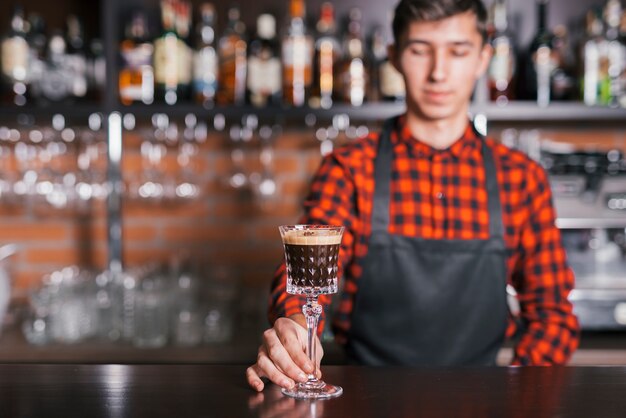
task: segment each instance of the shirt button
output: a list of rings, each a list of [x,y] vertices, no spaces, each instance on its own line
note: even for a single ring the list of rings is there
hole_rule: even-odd
[[[436,194],[436,198],[440,200],[443,200],[445,198],[445,194],[443,192],[439,192]]]

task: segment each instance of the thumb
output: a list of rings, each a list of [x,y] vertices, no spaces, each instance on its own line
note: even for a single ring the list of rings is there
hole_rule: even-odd
[[[321,370],[321,361],[323,357],[324,353],[324,351],[320,341],[316,336],[315,340],[316,348],[316,372],[315,374],[318,379],[320,379],[322,375]]]

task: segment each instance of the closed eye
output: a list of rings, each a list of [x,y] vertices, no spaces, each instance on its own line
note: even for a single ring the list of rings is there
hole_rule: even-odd
[[[424,46],[412,46],[408,48],[411,55],[419,56],[423,56],[429,54],[430,52],[429,48],[428,48]]]
[[[469,48],[453,48],[451,51],[451,55],[455,57],[463,57],[467,56],[470,52]]]

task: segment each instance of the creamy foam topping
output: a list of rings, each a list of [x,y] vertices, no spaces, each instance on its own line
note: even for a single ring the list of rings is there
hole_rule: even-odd
[[[291,245],[336,245],[341,243],[342,236],[337,231],[319,229],[321,230],[309,229],[311,230],[293,230],[285,231],[283,237],[282,236],[283,243]]]

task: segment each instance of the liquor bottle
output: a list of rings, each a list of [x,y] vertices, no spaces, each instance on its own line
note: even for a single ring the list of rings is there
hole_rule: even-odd
[[[283,100],[286,105],[301,106],[306,104],[310,96],[313,77],[313,51],[314,45],[313,38],[307,33],[305,19],[305,7],[304,0],[291,0],[289,10],[289,23],[282,39],[283,78]]]
[[[154,71],[152,63],[154,48],[150,41],[146,15],[142,12],[135,12],[126,28],[125,39],[121,42],[120,49],[120,53],[122,61],[122,66],[119,72],[119,93],[120,101],[127,106],[134,102],[141,102],[145,104],[151,104],[154,99]]]
[[[27,104],[27,93],[29,77],[28,71],[29,67],[29,48],[27,40],[26,25],[23,9],[16,5],[11,20],[10,29],[8,33],[1,43],[1,60],[2,76],[6,99],[19,107]]]
[[[95,102],[101,100],[106,84],[106,58],[104,52],[104,45],[101,39],[95,38],[90,41],[87,57],[87,84],[88,88],[87,97],[90,100]],[[152,63],[150,60],[149,64],[151,72],[150,77],[151,84],[148,91],[154,92],[154,79],[152,69]],[[153,92],[150,96],[153,97]]]
[[[215,9],[212,3],[203,3],[200,8],[200,19],[196,31],[196,49],[194,53],[193,72],[193,93],[196,102],[207,107],[213,107],[217,88],[218,65],[217,54],[215,46],[215,40],[216,34],[215,30],[216,16]]]
[[[87,68],[85,46],[83,32],[83,25],[76,15],[69,15],[66,20],[66,43],[67,47],[65,59],[65,65],[69,74],[70,86],[70,95],[75,98],[84,98],[87,92]]]
[[[35,101],[41,100],[39,85],[44,73],[46,65],[46,48],[47,44],[46,27],[45,22],[41,15],[33,13],[28,16],[30,28],[27,38],[29,48],[28,67],[27,74],[28,72],[29,96]]]
[[[586,38],[582,50],[582,55],[583,69],[582,80],[583,100],[586,105],[593,106],[600,103],[600,87],[602,79],[606,79],[608,75],[607,54],[607,43],[603,36],[603,24],[600,16],[597,10],[588,10],[586,17]]]
[[[389,59],[387,50],[388,42],[384,35],[383,29],[380,27],[374,30],[371,37],[371,53],[370,78],[368,99],[372,101],[384,100],[385,101],[399,102],[404,101],[406,92],[404,79],[400,72],[397,70]]]
[[[576,98],[575,89],[575,59],[573,58],[572,49],[569,43],[569,35],[565,25],[557,25],[554,29],[553,33],[552,48],[552,58],[554,65],[551,75],[551,100],[572,100]]]
[[[317,38],[315,42],[315,52],[313,74],[314,72],[313,91],[308,104],[313,107],[320,107],[326,109],[330,108],[333,103],[333,94],[335,81],[334,74],[336,66],[340,57],[340,44],[336,34],[336,23],[333,4],[329,2],[324,2],[321,7],[321,11],[319,19],[316,25]]]
[[[493,56],[490,63],[487,77],[490,95],[490,99],[500,105],[504,105],[514,98],[514,93],[513,83],[516,65],[515,60],[515,53],[513,43],[508,31],[507,7],[506,0],[496,0],[493,6],[493,35],[491,40],[491,44],[493,48]]]
[[[279,56],[279,46],[276,37],[276,21],[273,15],[269,14],[260,14],[257,19],[257,36],[249,43],[248,74],[247,82],[249,102],[256,107],[262,107],[272,104],[276,105],[280,104],[281,98],[281,62]]]
[[[620,78],[620,82],[621,88],[620,92],[619,103],[622,108],[626,108],[626,10],[623,10],[620,22],[619,38],[622,49],[622,72]]]
[[[68,100],[72,94],[72,76],[66,64],[66,59],[67,49],[66,40],[61,31],[56,30],[51,33],[48,41],[45,66],[43,73],[37,86],[39,92],[38,96],[40,101],[46,104],[52,102],[60,102]]]
[[[366,98],[366,88],[369,78],[366,70],[366,66],[364,54],[364,47],[361,32],[361,11],[357,8],[352,8],[349,13],[348,31],[344,39],[343,46],[343,54],[344,56],[337,69],[337,79],[336,90],[338,98],[344,102],[349,103],[353,106],[359,106],[363,104]]]
[[[27,37],[29,47],[31,51],[31,57],[34,55],[44,60],[45,55],[46,43],[47,45],[46,26],[45,21],[41,15],[34,13],[29,13],[28,20],[30,28]]]
[[[176,13],[174,0],[160,0],[161,14],[162,34],[154,43],[154,60],[155,94],[157,99],[162,100],[171,105],[175,104],[179,99],[179,93],[178,89],[179,79],[179,68],[178,64],[179,54],[178,50],[179,46],[178,38],[176,32]]]
[[[192,15],[191,13],[192,9],[189,1],[185,1],[177,0],[175,4],[175,24],[178,43],[176,51],[178,56],[177,60],[178,66],[178,100],[185,100],[190,98],[193,69],[192,65],[193,61],[193,52],[190,46],[189,39],[191,29]]]
[[[624,93],[622,90],[622,75],[626,62],[624,55],[624,46],[620,43],[619,34],[623,10],[621,6],[620,0],[607,0],[604,9],[604,19],[606,27],[605,37],[607,41],[607,55],[608,63],[606,85],[601,85],[601,96],[600,101],[604,104],[614,107],[619,106],[620,98]]]
[[[245,35],[245,25],[240,19],[240,11],[238,7],[231,7],[228,12],[228,26],[218,42],[218,61],[219,59],[217,102],[221,105],[240,105],[245,103],[247,67],[247,41]]]
[[[550,92],[551,88],[551,76],[555,65],[552,54],[553,54],[552,46],[553,36],[547,27],[547,7],[550,0],[537,0],[537,12],[538,24],[536,32],[530,46],[530,55],[527,84],[529,88],[529,96],[537,102],[538,106],[544,107],[549,105],[551,98]]]

